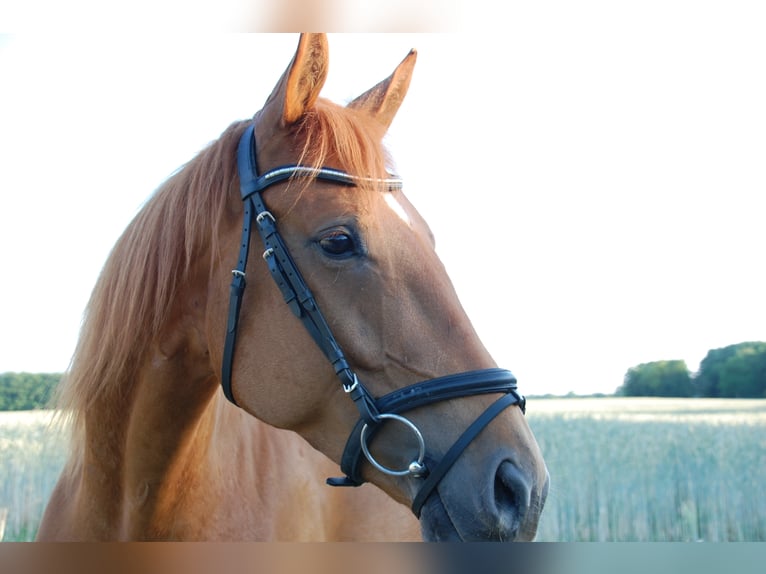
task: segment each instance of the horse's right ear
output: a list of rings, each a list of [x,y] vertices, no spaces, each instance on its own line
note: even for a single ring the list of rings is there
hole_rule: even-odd
[[[295,55],[267,100],[262,113],[282,128],[296,123],[309,110],[313,107],[326,80],[328,67],[328,43],[326,34],[306,33],[300,35],[299,43]]]

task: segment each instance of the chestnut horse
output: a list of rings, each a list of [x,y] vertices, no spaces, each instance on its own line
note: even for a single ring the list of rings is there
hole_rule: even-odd
[[[548,488],[548,472],[523,414],[525,403],[510,372],[498,369],[472,327],[435,252],[430,228],[404,196],[381,142],[408,89],[417,53],[409,53],[392,75],[344,107],[319,97],[328,69],[327,38],[322,34],[302,34],[295,55],[262,109],[250,120],[235,123],[173,176],[149,200],[114,246],[91,296],[72,365],[60,391],[58,408],[71,419],[72,451],[44,513],[39,540],[532,540]],[[359,488],[329,488],[323,479],[338,474],[338,463],[347,476],[328,483]]]

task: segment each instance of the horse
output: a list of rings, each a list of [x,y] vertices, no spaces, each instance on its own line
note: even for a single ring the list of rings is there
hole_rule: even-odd
[[[328,71],[328,40],[324,34],[301,34],[295,54],[260,111],[249,120],[237,121],[158,188],[118,239],[103,268],[88,303],[72,362],[58,392],[57,407],[72,428],[71,452],[48,502],[37,540],[410,541],[533,540],[548,488],[548,470],[524,415],[525,402],[510,371],[498,368],[473,328],[440,261],[428,225],[405,196],[382,141],[409,88],[417,54],[413,49],[387,78],[344,106],[319,96]]]

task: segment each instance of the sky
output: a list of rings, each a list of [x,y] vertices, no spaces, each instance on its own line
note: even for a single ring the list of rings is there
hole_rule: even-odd
[[[477,331],[499,365],[513,370],[524,394],[611,393],[620,385],[627,369],[647,361],[681,359],[694,371],[709,349],[750,340],[766,340],[766,268],[764,264],[766,185],[766,10],[749,3],[690,3],[670,1],[610,8],[611,2],[512,7],[503,31],[430,34],[330,34],[330,73],[323,96],[345,103],[390,74],[412,46],[420,52],[410,91],[386,139],[408,196],[434,229],[438,252]],[[259,110],[296,49],[297,34],[143,33],[26,33],[0,38],[0,371],[60,372],[66,369],[75,346],[82,313],[102,265],[117,237],[160,183],[233,122]]]

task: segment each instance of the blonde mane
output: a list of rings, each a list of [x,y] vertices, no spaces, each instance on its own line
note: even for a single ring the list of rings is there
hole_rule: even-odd
[[[218,245],[219,228],[225,217],[230,192],[239,195],[236,172],[236,150],[239,139],[248,122],[235,122],[222,135],[166,181],[145,204],[118,240],[108,258],[93,291],[85,312],[79,340],[69,370],[54,399],[61,415],[72,420],[73,447],[81,446],[85,439],[85,414],[92,409],[112,408],[114,417],[122,415],[150,344],[159,336],[181,286],[187,281],[193,263],[204,253],[210,253],[211,260],[220,256]],[[330,161],[351,174],[372,177],[384,177],[390,161],[381,144],[384,128],[363,113],[320,99],[298,126],[295,136],[302,148],[299,163],[317,168]]]

